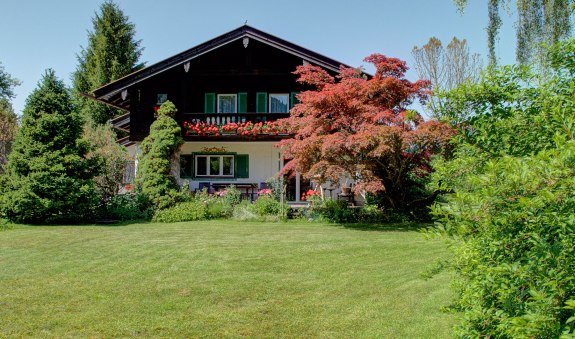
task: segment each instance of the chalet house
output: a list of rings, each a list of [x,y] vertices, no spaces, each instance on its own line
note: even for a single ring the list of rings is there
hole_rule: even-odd
[[[276,175],[284,163],[278,148],[274,147],[280,139],[291,137],[274,122],[278,119],[288,117],[290,108],[295,105],[297,92],[306,90],[305,86],[296,82],[297,77],[292,73],[297,66],[308,63],[322,67],[331,74],[336,74],[342,63],[249,26],[245,25],[92,91],[91,95],[94,99],[127,112],[112,121],[114,126],[127,132],[128,136],[119,140],[136,160],[131,169],[132,175],[136,169],[140,143],[147,136],[157,108],[166,100],[172,101],[178,109],[176,119],[182,127],[185,144],[181,147],[179,177],[180,182],[188,181],[191,190],[205,188],[214,189],[233,184],[249,195],[264,187],[267,180]],[[307,184],[296,175],[289,181],[287,193],[289,200],[298,201]]]

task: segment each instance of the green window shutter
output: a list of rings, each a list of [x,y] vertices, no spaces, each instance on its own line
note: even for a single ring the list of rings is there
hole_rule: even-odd
[[[193,177],[193,159],[192,155],[180,155],[180,178],[189,178]]]
[[[238,178],[249,178],[249,155],[245,154],[239,154],[235,156],[235,177]]]
[[[238,113],[246,113],[247,111],[247,93],[243,92],[242,93],[238,93]]]
[[[268,96],[266,92],[260,92],[256,93],[256,112],[259,113],[267,113],[268,111],[267,105],[268,103]]]
[[[295,105],[299,103],[299,101],[296,96],[300,92],[291,92],[290,95],[290,109],[294,107]]]
[[[204,104],[205,102],[205,107],[204,109],[205,113],[215,113],[215,93],[205,93],[205,99]]]

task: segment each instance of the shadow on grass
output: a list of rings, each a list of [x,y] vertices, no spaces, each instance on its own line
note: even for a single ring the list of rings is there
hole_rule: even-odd
[[[345,228],[363,231],[398,232],[404,232],[423,231],[434,225],[431,223],[401,222],[397,223],[357,223],[335,224],[336,225]]]

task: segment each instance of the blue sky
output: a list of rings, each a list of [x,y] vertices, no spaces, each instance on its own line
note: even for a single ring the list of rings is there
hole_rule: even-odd
[[[433,35],[446,43],[454,36],[467,39],[472,52],[480,53],[486,61],[487,50],[486,41],[487,5],[485,0],[470,0],[464,15],[459,14],[451,0],[386,0],[276,1],[246,0],[242,1],[148,0],[118,0],[119,5],[136,26],[137,38],[142,40],[143,51],[142,60],[149,65],[240,26],[246,21],[252,26],[350,65],[359,66],[365,56],[375,52],[400,58],[412,65],[411,49],[416,45],[421,46]],[[45,68],[54,68],[58,76],[70,84],[70,76],[77,64],[76,55],[87,42],[87,31],[92,28],[91,20],[101,1],[83,0],[61,0],[45,1],[23,0],[0,0],[0,11],[3,15],[0,23],[0,59],[6,71],[23,82],[16,90],[17,97],[12,101],[16,112],[21,113],[27,96],[35,87]],[[504,14],[504,22],[498,45],[499,63],[514,63],[515,39],[511,14]],[[409,71],[408,78],[416,80],[415,71]]]

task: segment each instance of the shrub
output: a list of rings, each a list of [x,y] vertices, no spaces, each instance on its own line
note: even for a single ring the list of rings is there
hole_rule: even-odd
[[[210,199],[206,204],[206,219],[213,219],[229,217],[233,214],[233,207],[226,199],[218,198]]]
[[[224,191],[218,192],[218,195],[223,198],[226,203],[233,207],[233,206],[238,205],[241,201],[241,192],[233,185],[231,185],[227,187]]]
[[[122,221],[135,220],[149,219],[151,213],[147,203],[141,195],[131,193],[113,196],[106,204],[105,207],[104,217],[107,218],[122,220]]]
[[[157,210],[154,215],[152,221],[157,222],[163,222],[167,223],[189,221],[202,220],[207,218],[208,213],[206,204],[204,204],[196,200],[192,200],[194,201],[181,202],[169,208],[161,210]]]
[[[446,197],[448,204],[435,206],[435,214],[446,233],[455,235],[460,239],[454,246],[456,257],[454,266],[459,274],[460,306],[465,312],[464,322],[461,327],[462,334],[478,337],[488,334],[498,337],[558,337],[571,313],[564,308],[568,299],[575,296],[575,221],[573,214],[575,208],[575,142],[571,141],[554,150],[542,151],[537,155],[526,157],[506,156],[487,162],[480,173],[467,175],[460,178],[456,188],[457,193]],[[439,175],[449,175],[454,166],[438,167]]]
[[[2,231],[7,230],[12,228],[12,224],[6,219],[0,218],[0,231]]]
[[[253,209],[251,202],[246,200],[235,206],[233,210],[232,219],[240,221],[264,221],[261,216],[256,213]]]
[[[319,205],[316,209],[324,220],[331,222],[338,223],[352,223],[358,221],[357,215],[357,211],[349,207],[347,202],[342,200],[336,200],[328,199],[324,200],[323,204]]]
[[[84,127],[84,138],[90,141],[93,148],[86,158],[93,158],[100,159],[102,167],[101,173],[94,178],[96,188],[102,201],[106,202],[115,195],[117,194],[123,180],[126,163],[128,159],[128,154],[124,147],[120,145],[116,142],[116,136],[110,124],[95,126],[87,123]]]
[[[285,207],[280,202],[276,200],[270,195],[262,195],[252,204],[252,211],[258,215],[261,216],[271,215],[280,216],[285,212]]]
[[[358,221],[369,223],[375,223],[386,222],[390,220],[389,216],[385,214],[385,212],[376,205],[364,204],[359,210]]]
[[[556,45],[551,56],[552,69],[546,74],[538,75],[527,68],[510,67],[489,71],[479,84],[468,84],[451,93],[445,106],[461,130],[453,160],[435,159],[434,188],[449,193],[434,208],[439,232],[452,236],[454,254],[452,263],[457,273],[458,305],[463,315],[458,334],[462,337],[527,338],[554,338],[573,332],[573,300],[575,296],[575,184],[575,122],[574,114],[575,68],[572,56],[575,52],[575,39]]]

